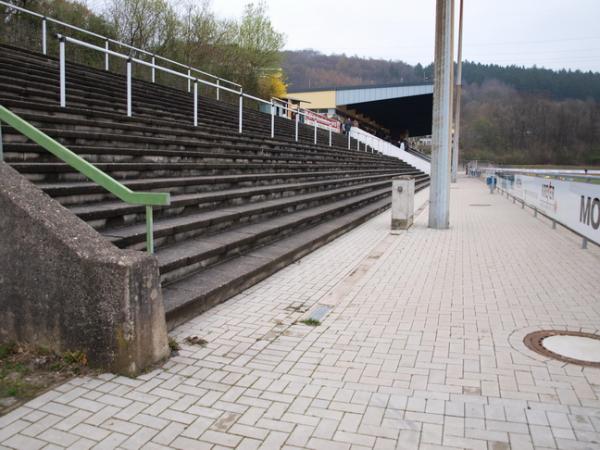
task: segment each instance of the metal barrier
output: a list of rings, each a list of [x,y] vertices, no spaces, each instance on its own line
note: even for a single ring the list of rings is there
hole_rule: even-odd
[[[127,64],[127,70],[126,74],[127,84],[127,115],[132,117],[132,64],[134,63],[149,67],[182,78],[187,79],[190,84],[193,82],[194,84],[201,83],[208,86],[217,87],[216,83],[193,77],[185,73],[178,72],[174,70],[136,58],[111,50],[70,37],[59,34],[57,34],[59,42],[60,94],[60,103],[61,107],[66,107],[66,43],[70,43],[125,60]],[[197,126],[197,100],[198,94],[196,86],[194,93],[195,110],[193,123]],[[238,91],[225,87],[221,86],[220,89],[242,96],[252,97],[242,93],[242,90]],[[239,128],[242,129],[241,114]]]
[[[149,254],[154,252],[153,226],[153,206],[170,205],[170,194],[153,192],[134,192],[109,175],[99,169],[38,129],[4,107],[0,105],[0,122],[4,122],[48,151],[61,160],[123,201],[131,204],[144,205],[146,212],[146,248]],[[0,130],[0,149],[2,148],[1,132]],[[0,161],[2,155],[0,150]]]
[[[193,125],[198,126],[198,83],[217,88],[218,84],[191,76],[187,73],[183,73],[121,53],[74,38],[57,34],[59,42],[59,59],[60,107],[66,107],[66,44],[69,43],[122,59],[126,61],[126,82],[127,86],[126,93],[127,116],[133,116],[132,106],[132,63],[152,68],[153,77],[156,70],[160,71],[186,79],[193,88]],[[221,89],[239,96],[238,121],[238,132],[243,133],[243,97],[271,106],[271,137],[274,138],[275,131],[274,108],[273,98],[270,102],[255,96],[244,93],[242,88],[238,91],[220,85]],[[308,116],[308,114],[299,109],[292,109],[283,105],[278,106],[298,115]],[[317,144],[317,122],[314,126],[314,143]],[[298,120],[296,120],[295,140],[298,141]]]
[[[34,12],[22,7],[0,0],[0,4],[7,7],[32,16],[41,19],[42,26],[41,47],[43,55],[47,55],[47,24],[52,23],[93,37],[102,40],[106,51],[110,50],[110,43],[150,57],[153,65],[159,60],[186,69],[190,77],[194,73],[215,79],[216,95],[218,101],[220,96],[221,82],[240,88],[240,84],[228,80],[201,70],[136,47],[81,28],[41,14]],[[105,52],[105,71],[110,69],[109,53]],[[153,68],[151,80],[155,83],[155,72]],[[188,83],[188,92],[190,92],[190,83]]]
[[[350,137],[369,146],[373,149],[385,155],[397,157],[425,173],[429,174],[430,172],[431,163],[405,150],[404,143],[399,147],[371,134],[364,130],[354,127],[352,127],[348,136],[348,148],[350,148]]]

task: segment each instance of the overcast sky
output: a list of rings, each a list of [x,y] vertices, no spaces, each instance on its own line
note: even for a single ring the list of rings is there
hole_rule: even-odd
[[[465,0],[463,56],[468,60],[505,65],[514,64],[530,66],[534,64],[555,69],[565,68],[600,71],[600,0]],[[429,64],[433,58],[435,11],[435,0],[266,0],[270,17],[276,29],[286,34],[286,49],[311,48],[326,53],[343,53],[368,57],[402,60],[412,64],[420,63]],[[238,17],[248,0],[212,0],[212,9],[223,17]]]

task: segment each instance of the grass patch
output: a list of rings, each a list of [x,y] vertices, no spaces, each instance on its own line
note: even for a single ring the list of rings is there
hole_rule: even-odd
[[[321,322],[318,320],[310,318],[300,321],[300,323],[305,324],[305,325],[315,327],[321,325]]]
[[[44,347],[12,343],[0,343],[0,416],[13,408],[44,391],[54,385],[65,381],[75,376],[88,371],[87,366],[87,356],[81,351],[70,351],[59,354]]]
[[[168,344],[170,349],[172,353],[175,352],[179,351],[181,348],[179,344],[174,338],[170,337],[168,339]]]

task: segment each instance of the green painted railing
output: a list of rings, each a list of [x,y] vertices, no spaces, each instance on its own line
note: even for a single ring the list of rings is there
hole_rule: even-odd
[[[115,179],[47,135],[4,107],[0,104],[0,122],[4,122],[47,150],[58,158],[126,203],[146,206],[146,248],[149,253],[154,253],[153,226],[153,206],[170,205],[170,193],[134,192]],[[2,136],[0,130],[0,160],[2,160]]]

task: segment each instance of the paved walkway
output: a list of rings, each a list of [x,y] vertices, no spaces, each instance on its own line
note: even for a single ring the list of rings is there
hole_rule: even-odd
[[[76,448],[219,449],[223,448],[402,449],[466,448],[479,449],[600,449],[600,370],[544,360],[523,347],[522,339],[529,331],[551,327],[597,332],[600,327],[600,254],[596,249],[580,250],[578,241],[567,232],[555,230],[508,200],[487,194],[481,182],[462,178],[452,190],[452,229],[443,232],[427,229],[425,211],[411,230],[396,236],[388,235],[389,214],[382,215],[232,299],[173,331],[183,349],[162,368],[135,379],[107,375],[75,380],[45,394],[0,419],[0,449]],[[299,323],[322,304],[331,309],[319,326],[312,327]],[[205,347],[184,343],[187,336],[198,336],[209,341]]]

